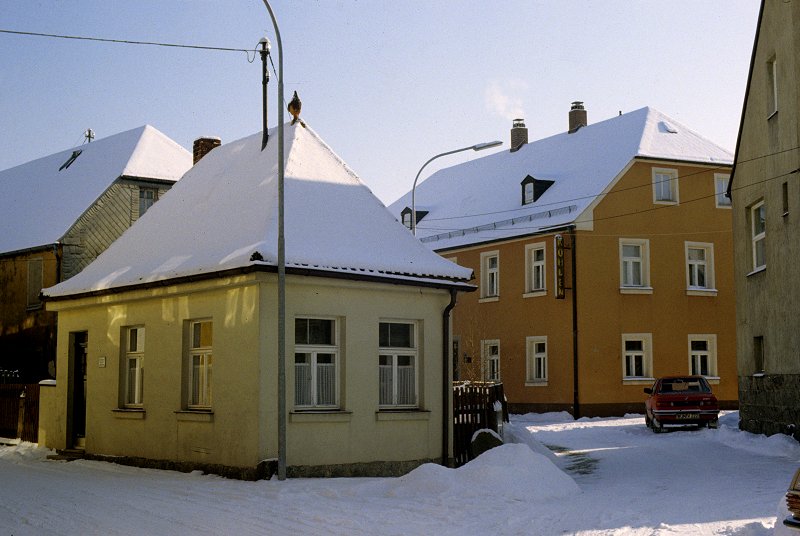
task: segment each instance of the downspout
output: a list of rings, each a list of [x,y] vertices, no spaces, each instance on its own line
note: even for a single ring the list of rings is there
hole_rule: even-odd
[[[443,376],[442,411],[442,465],[448,468],[449,462],[449,436],[450,422],[449,399],[451,395],[452,385],[449,380],[451,367],[450,366],[450,342],[449,338],[450,326],[450,314],[456,303],[457,293],[456,289],[450,289],[450,302],[446,307],[443,312],[442,343],[442,372]]]
[[[579,363],[578,340],[578,323],[576,261],[576,236],[574,225],[569,231],[571,238],[571,257],[572,265],[571,269],[572,287],[572,317],[573,339],[573,416],[576,420],[581,417],[579,396],[579,382],[578,367]]]

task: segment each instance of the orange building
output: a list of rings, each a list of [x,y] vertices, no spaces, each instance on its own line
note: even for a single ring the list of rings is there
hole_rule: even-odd
[[[645,108],[588,126],[583,103],[576,102],[569,113],[570,131],[528,144],[524,122],[516,119],[511,135],[512,149],[438,171],[416,188],[417,236],[434,251],[475,271],[480,292],[462,296],[453,316],[453,376],[461,380],[501,380],[512,412],[568,410],[575,415],[609,415],[643,411],[643,388],[664,374],[705,374],[725,408],[737,406],[736,334],[730,199],[724,196],[733,155],[656,110]],[[409,212],[411,193],[389,207],[397,215]]]

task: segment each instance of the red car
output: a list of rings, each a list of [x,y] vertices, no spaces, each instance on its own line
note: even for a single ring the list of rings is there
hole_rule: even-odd
[[[645,402],[646,413],[645,417],[646,425],[657,433],[664,431],[664,427],[668,425],[677,425],[682,426],[689,425],[706,426],[710,428],[718,428],[719,409],[718,402],[707,381],[703,376],[669,376],[657,379],[652,387],[643,389],[645,393],[649,395]]]

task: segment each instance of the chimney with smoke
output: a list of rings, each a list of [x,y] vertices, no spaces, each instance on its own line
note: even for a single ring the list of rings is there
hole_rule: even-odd
[[[528,130],[525,125],[524,120],[520,118],[518,119],[514,119],[513,122],[510,136],[511,136],[510,140],[511,152],[515,152],[517,150],[523,145],[528,143]]]

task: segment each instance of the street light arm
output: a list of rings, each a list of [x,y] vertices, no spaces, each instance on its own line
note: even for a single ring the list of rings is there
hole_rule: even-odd
[[[422,172],[429,163],[438,158],[452,154],[469,150],[478,151],[502,145],[502,141],[493,141],[491,142],[481,143],[453,150],[441,153],[434,156],[424,163],[417,174],[412,187],[412,203],[411,226],[412,234],[416,235],[416,220],[415,197],[415,191],[418,180]]]

